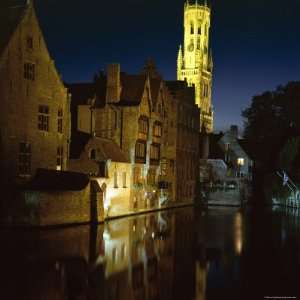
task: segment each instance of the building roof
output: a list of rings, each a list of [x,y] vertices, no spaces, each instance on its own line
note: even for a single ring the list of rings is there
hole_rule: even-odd
[[[99,74],[101,75],[96,77],[94,82],[80,83],[70,83],[72,84],[65,83],[72,95],[72,111],[76,112],[77,106],[87,104],[87,100],[96,97],[94,106],[97,108],[105,107],[106,100],[107,80],[105,74]],[[122,90],[121,88],[120,102],[116,103],[112,103],[120,106],[135,106],[140,104],[142,99],[146,81],[146,77],[143,75],[129,75],[125,73],[121,73],[120,76]]]
[[[65,84],[66,86],[69,90],[72,95],[72,102],[71,102],[73,106],[76,105],[76,106],[81,105],[87,104],[87,100],[94,97],[96,94],[96,87],[94,83],[91,83],[87,82],[85,83]]]
[[[10,39],[15,30],[22,19],[28,7],[26,4],[26,0],[1,0],[0,3],[0,56],[4,50],[9,42]]]
[[[70,148],[70,159],[79,159],[85,148],[87,146],[92,149],[93,148],[97,150],[97,161],[104,161],[111,160],[115,162],[121,162],[125,163],[129,162],[125,155],[118,145],[114,141],[98,137],[82,132],[76,131],[72,136]]]
[[[237,139],[237,141],[240,146],[250,159],[253,159],[253,154],[251,153],[251,149],[250,149],[246,140],[244,139]]]
[[[119,162],[128,163],[129,161],[123,152],[117,144],[111,140],[96,137],[95,140],[95,145],[99,146],[99,160],[100,160],[104,161],[109,159],[115,162]]]
[[[212,159],[224,159],[224,153],[219,144],[220,143],[218,143],[223,136],[224,134],[222,133],[218,133],[220,134],[209,134],[209,158]]]
[[[117,104],[123,106],[139,105],[141,102],[145,87],[146,77],[142,75],[129,75],[125,73],[121,73],[121,83],[122,89],[121,91],[120,102]]]
[[[151,95],[153,103],[153,106],[155,106],[157,102],[159,95],[160,88],[161,84],[161,80],[160,79],[152,78],[150,80]]]
[[[37,169],[35,177],[28,184],[23,187],[24,190],[47,191],[55,192],[56,191],[79,191],[85,189],[89,182],[89,177],[85,174],[73,172],[61,171],[42,169]]]
[[[83,151],[88,142],[91,138],[91,135],[83,132],[77,131],[72,131],[72,136],[70,146],[70,159],[78,159]]]

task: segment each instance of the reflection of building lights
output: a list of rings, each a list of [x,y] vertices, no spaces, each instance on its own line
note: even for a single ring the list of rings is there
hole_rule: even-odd
[[[242,222],[242,217],[241,213],[237,213],[235,216],[234,225],[234,236],[235,250],[238,255],[239,255],[242,253],[243,243]]]
[[[156,193],[156,190],[153,190],[153,193]]]
[[[155,234],[156,233],[152,232],[152,235],[151,235],[153,239],[155,238]]]
[[[134,224],[133,226],[133,230],[135,233],[136,229],[136,226]]]
[[[148,229],[144,228],[144,234],[146,234],[147,230]]]

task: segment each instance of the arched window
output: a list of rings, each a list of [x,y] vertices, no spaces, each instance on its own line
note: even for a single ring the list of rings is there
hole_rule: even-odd
[[[198,30],[198,34],[201,35],[201,25],[199,25]]]
[[[194,26],[195,25],[191,24],[191,34],[194,34]]]

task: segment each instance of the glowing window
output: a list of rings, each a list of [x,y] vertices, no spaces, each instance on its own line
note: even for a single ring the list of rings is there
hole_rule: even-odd
[[[239,166],[243,166],[244,164],[244,158],[239,158],[237,159],[237,163]]]

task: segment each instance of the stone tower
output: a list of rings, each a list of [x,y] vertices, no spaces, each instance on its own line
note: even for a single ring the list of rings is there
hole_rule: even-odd
[[[210,27],[211,11],[206,2],[201,3],[196,0],[196,2],[187,1],[184,6],[184,45],[179,47],[177,63],[177,80],[186,80],[189,86],[195,85],[195,102],[201,110],[200,117],[200,129],[209,132],[213,132],[213,112],[211,100],[212,76],[213,64],[212,55],[209,46],[209,37]]]

